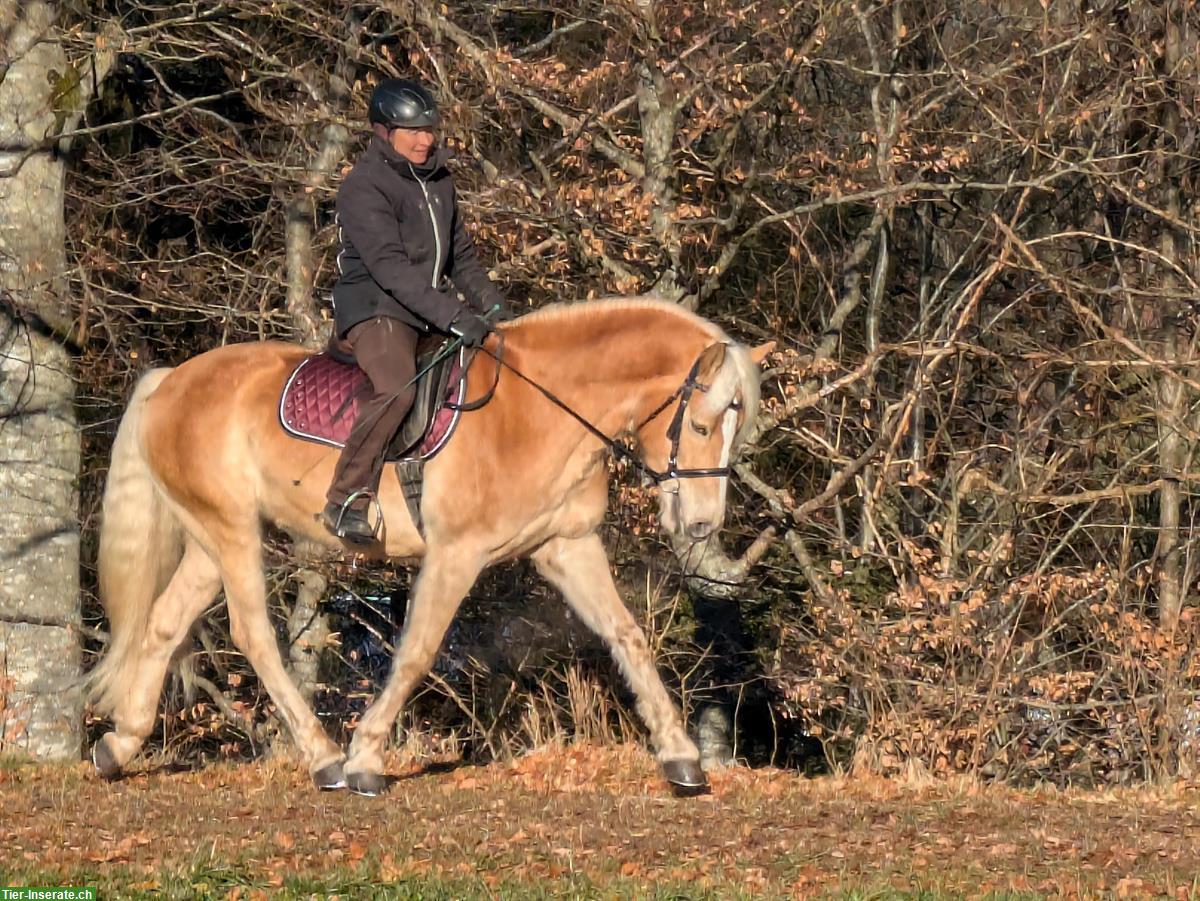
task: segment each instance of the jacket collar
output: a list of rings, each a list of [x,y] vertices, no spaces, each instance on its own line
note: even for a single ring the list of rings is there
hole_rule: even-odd
[[[408,160],[396,152],[388,142],[377,135],[372,135],[370,142],[370,149],[379,154],[392,169],[402,176],[411,180],[419,176],[423,179],[434,178],[446,174],[449,154],[445,147],[439,144],[435,149],[432,157],[424,166],[416,167]]]

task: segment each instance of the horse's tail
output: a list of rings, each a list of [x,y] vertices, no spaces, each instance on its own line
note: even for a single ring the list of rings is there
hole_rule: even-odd
[[[117,431],[104,492],[98,561],[101,600],[109,621],[109,640],[103,659],[88,675],[88,694],[99,713],[112,715],[133,677],[149,622],[151,607],[178,565],[182,554],[183,530],[155,483],[141,447],[140,433],[146,402],[171,370],[155,369],[146,374],[138,383]]]

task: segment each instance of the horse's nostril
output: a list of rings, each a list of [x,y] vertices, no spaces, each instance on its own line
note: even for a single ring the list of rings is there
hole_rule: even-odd
[[[688,532],[690,537],[696,539],[702,539],[710,535],[713,529],[712,523],[705,521],[698,521],[691,523],[688,527]]]

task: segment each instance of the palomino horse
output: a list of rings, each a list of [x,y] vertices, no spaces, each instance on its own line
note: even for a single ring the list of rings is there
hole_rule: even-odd
[[[284,669],[267,608],[260,537],[264,519],[296,536],[340,549],[318,520],[338,451],[288,436],[275,416],[282,385],[307,351],[281,343],[232,344],[200,355],[173,369],[151,371],[139,382],[117,431],[104,498],[99,561],[101,592],[111,629],[107,654],[93,672],[91,697],[116,726],[93,747],[93,762],[104,776],[117,776],[150,734],[167,667],[198,616],[225,590],[233,640],[247,658],[280,711],[317,785],[373,795],[382,791],[384,743],[400,709],[429,668],[459,604],[485,566],[528,555],[581,619],[608,643],[632,689],[668,782],[682,792],[705,787],[698,751],[655,668],[646,639],[617,593],[598,531],[607,507],[606,447],[581,419],[609,436],[633,436],[646,469],[657,474],[663,527],[696,540],[711,534],[723,522],[729,458],[748,430],[759,400],[759,364],[771,346],[749,351],[703,319],[667,302],[637,298],[552,306],[504,325],[504,368],[482,354],[468,373],[468,399],[496,390],[490,402],[464,416],[448,446],[426,466],[422,507],[424,538],[412,523],[396,476],[386,471],[378,499],[386,522],[377,551],[384,557],[422,560],[389,681],[357,725],[347,755],[328,737]],[[576,417],[553,405],[532,383],[550,389]]]

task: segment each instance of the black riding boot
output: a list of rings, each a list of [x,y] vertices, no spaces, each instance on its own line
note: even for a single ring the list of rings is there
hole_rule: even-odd
[[[368,544],[376,541],[376,534],[367,517],[367,503],[358,499],[342,504],[328,502],[323,511],[323,519],[327,529],[336,537],[357,544]]]

